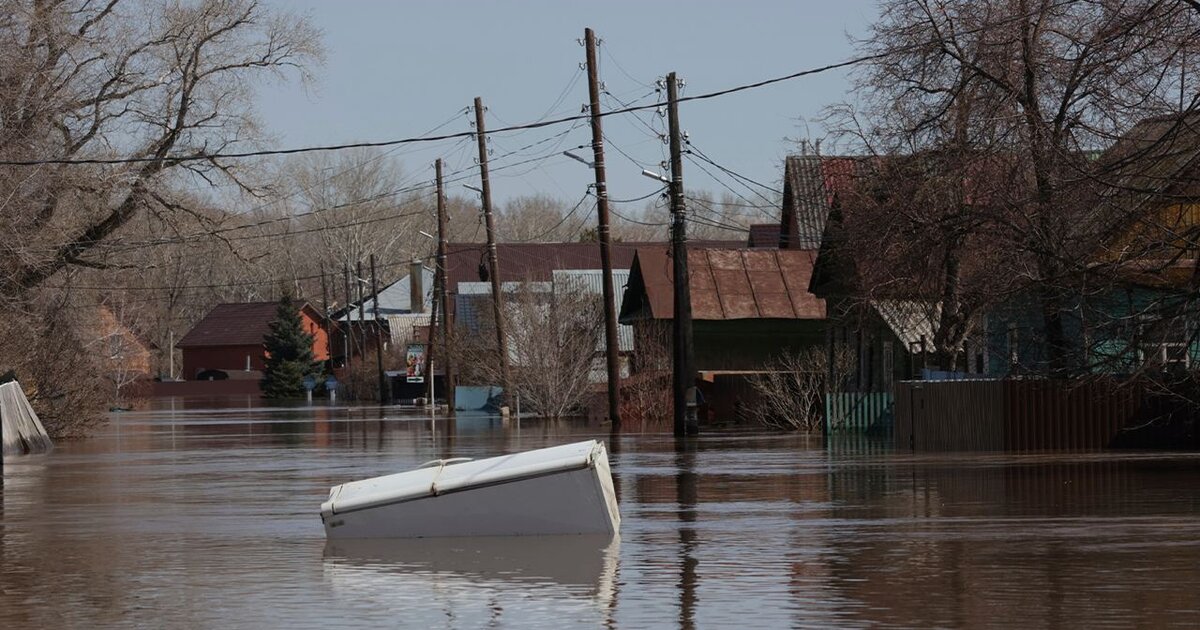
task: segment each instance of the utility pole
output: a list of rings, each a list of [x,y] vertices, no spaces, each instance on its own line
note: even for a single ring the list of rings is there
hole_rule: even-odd
[[[453,418],[455,414],[455,390],[456,386],[453,359],[450,346],[451,327],[446,268],[446,259],[448,246],[447,221],[442,172],[442,160],[438,159],[435,163],[437,186],[437,205],[438,237],[437,260],[435,283],[438,289],[437,298],[441,306],[442,315],[441,326],[444,379],[444,394],[448,405],[447,415]]]
[[[484,118],[484,109],[481,97],[475,97],[474,103],[481,183],[481,199],[485,222],[487,241],[489,272],[492,290],[494,319],[501,375],[502,399],[507,401],[512,392],[507,339],[503,311],[503,296],[497,258],[496,236],[492,208],[487,156],[487,143]]]
[[[436,331],[438,322],[440,299],[434,298],[432,305],[427,337],[425,375],[428,394],[428,404],[431,408],[435,406],[435,391],[433,369],[436,352],[435,351]],[[435,296],[440,295],[438,286],[441,274],[435,270],[433,291]]]
[[[355,263],[354,280],[355,287],[358,288],[359,300],[359,359],[367,359],[366,337],[367,333],[367,317],[365,311],[366,301],[362,292],[362,259]],[[366,370],[362,370],[362,371],[366,377]],[[366,386],[366,378],[362,384]]]
[[[693,435],[698,434],[698,421],[696,415],[696,399],[695,376],[693,366],[693,340],[686,238],[686,212],[683,189],[681,135],[678,117],[678,93],[676,76],[674,72],[667,75],[668,112],[671,177],[670,189],[672,220],[672,250],[674,286],[673,350],[673,382],[674,436]]]
[[[343,275],[345,302],[344,313],[345,327],[343,336],[345,357],[347,384],[347,400],[349,400],[353,391],[354,375],[352,364],[353,345],[352,336],[352,323],[350,311],[352,300],[349,266],[343,263]]]
[[[589,87],[591,123],[595,178],[595,191],[597,199],[598,233],[602,270],[602,285],[604,304],[609,419],[615,427],[620,424],[619,405],[620,376],[619,359],[619,342],[610,243],[609,213],[606,180],[602,126],[600,112],[600,93],[596,49],[596,37],[592,28],[585,28],[586,57]]]
[[[379,401],[381,405],[389,404],[387,392],[388,387],[383,365],[382,346],[382,336],[384,328],[379,316],[379,297],[376,270],[375,256],[372,252],[369,257],[369,263],[371,275],[371,288],[373,304],[373,315],[375,334],[375,345],[379,392]],[[360,320],[363,306],[360,302]]]
[[[329,296],[324,265],[320,266],[321,272],[322,306],[323,322],[323,327],[326,338],[326,351],[328,367],[332,370],[332,339],[330,333],[329,310]]]

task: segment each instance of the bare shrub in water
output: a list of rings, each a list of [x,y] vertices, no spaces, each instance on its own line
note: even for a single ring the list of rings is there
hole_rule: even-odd
[[[771,361],[764,372],[754,377],[751,383],[757,398],[747,408],[746,413],[749,418],[766,426],[789,430],[798,430],[811,433],[821,429],[825,411],[824,396],[831,386],[845,382],[854,368],[854,355],[848,348],[838,348],[834,353],[832,370],[827,352],[824,348],[810,348],[799,352],[784,352]]]
[[[555,286],[553,291],[538,290],[537,284],[525,282],[515,291],[506,291],[505,302],[506,333],[513,389],[521,396],[522,409],[531,409],[548,418],[559,418],[579,413],[585,401],[603,332],[602,306],[599,296],[569,285]],[[460,328],[454,342],[461,370],[460,379],[463,384],[497,385],[502,382],[490,306],[478,311],[479,325],[475,335]],[[508,400],[510,406],[516,405],[514,400]]]

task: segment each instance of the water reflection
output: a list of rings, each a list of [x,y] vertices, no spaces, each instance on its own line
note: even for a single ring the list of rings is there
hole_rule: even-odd
[[[695,619],[697,568],[698,561],[694,554],[697,541],[695,526],[698,496],[697,487],[698,476],[695,469],[697,441],[693,438],[680,438],[676,440],[675,474],[679,524],[678,533],[679,539],[680,574],[679,581],[679,627],[688,630],[694,627]]]
[[[324,572],[334,594],[346,604],[376,606],[380,614],[390,614],[410,625],[429,626],[450,617],[464,628],[511,621],[515,625],[566,625],[567,620],[592,626],[607,622],[615,596],[619,541],[618,537],[557,536],[546,537],[347,541],[326,544]]]
[[[0,494],[0,627],[276,627],[285,625],[460,627],[866,627],[1192,627],[1200,607],[1200,459],[1190,454],[960,455],[913,456],[870,441],[818,442],[779,434],[713,433],[679,442],[667,434],[612,434],[609,426],[480,417],[436,418],[378,408],[167,410],[122,414],[110,431],[91,440],[63,444],[51,455],[6,460]],[[402,470],[440,457],[478,457],[591,438],[607,439],[623,520],[620,540],[570,537],[489,540],[325,542],[316,509],[333,484]]]

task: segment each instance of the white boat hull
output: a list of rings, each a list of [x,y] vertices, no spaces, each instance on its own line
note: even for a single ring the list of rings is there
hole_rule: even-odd
[[[337,486],[331,491],[330,500],[322,505],[322,519],[329,539],[547,535],[570,534],[617,534],[620,520],[607,458],[603,443],[568,445],[586,453],[586,458],[573,459],[557,458],[549,466],[538,466],[534,456],[551,449],[444,467],[447,490],[437,488],[443,473],[427,469],[354,483],[369,485],[370,492]],[[430,492],[417,496],[410,490],[413,480],[423,484],[428,476]],[[389,487],[407,490],[388,493]],[[560,452],[569,447],[556,447]]]

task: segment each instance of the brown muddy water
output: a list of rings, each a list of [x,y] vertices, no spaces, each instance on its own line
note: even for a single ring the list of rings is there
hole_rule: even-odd
[[[913,455],[863,441],[836,441],[829,447],[790,435],[714,432],[679,446],[668,434],[610,434],[606,428],[525,420],[520,425],[487,418],[459,419],[453,426],[390,410],[318,410],[242,409],[138,412],[115,415],[111,428],[89,440],[63,444],[49,456],[10,458],[4,463],[0,528],[0,628],[150,627],[154,628],[535,627],[693,628],[876,627],[1162,628],[1200,626],[1200,457],[1192,454]],[[317,511],[331,484],[398,471],[441,456],[479,457],[590,438],[608,439],[623,521],[619,539],[567,538],[396,541],[327,546]]]

